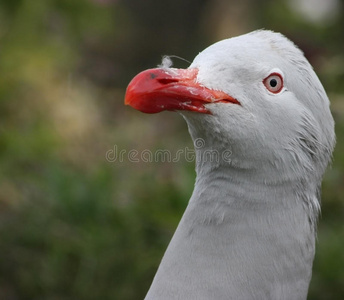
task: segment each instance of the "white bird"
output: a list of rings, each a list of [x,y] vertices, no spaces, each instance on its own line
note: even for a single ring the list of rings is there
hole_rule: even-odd
[[[197,177],[194,190],[185,212],[165,253],[146,298],[151,299],[237,299],[306,299],[310,280],[315,249],[316,225],[320,207],[320,191],[322,176],[330,160],[335,142],[334,123],[329,107],[329,101],[325,91],[317,76],[301,51],[282,34],[261,30],[213,44],[198,55],[187,70],[165,67],[143,71],[132,80],[127,89],[125,103],[143,112],[154,113],[166,110],[175,110],[180,112],[187,122],[190,134],[195,144]]]

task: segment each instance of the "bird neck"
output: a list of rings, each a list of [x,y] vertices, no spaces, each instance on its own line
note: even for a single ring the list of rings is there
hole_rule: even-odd
[[[245,174],[245,170],[240,170],[219,165],[210,167],[197,165],[197,176],[195,188],[186,210],[165,254],[146,299],[281,299],[306,299],[314,254],[315,242],[314,228],[311,223],[303,202],[296,197],[293,184],[269,186],[259,181],[249,180],[251,174]]]

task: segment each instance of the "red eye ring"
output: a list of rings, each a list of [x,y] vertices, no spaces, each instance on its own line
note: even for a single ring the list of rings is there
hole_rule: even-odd
[[[284,86],[283,77],[278,73],[272,73],[264,79],[263,82],[266,88],[272,93],[276,94],[280,92],[283,88]]]

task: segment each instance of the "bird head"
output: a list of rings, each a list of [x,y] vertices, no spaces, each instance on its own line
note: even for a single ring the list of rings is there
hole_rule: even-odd
[[[220,161],[216,166],[225,165],[233,169],[245,170],[258,180],[266,183],[283,182],[292,180],[303,182],[319,182],[330,160],[335,141],[334,122],[329,107],[329,100],[323,87],[313,69],[301,51],[289,40],[281,34],[265,30],[261,30],[215,43],[198,54],[188,69],[162,68],[146,70],[136,76],[130,83],[127,89],[125,103],[143,112],[154,113],[166,110],[179,111],[187,121],[190,133],[194,141],[200,138],[204,140],[204,148],[195,150],[201,153],[207,149],[214,149],[220,152],[230,149],[231,157],[226,161]]]

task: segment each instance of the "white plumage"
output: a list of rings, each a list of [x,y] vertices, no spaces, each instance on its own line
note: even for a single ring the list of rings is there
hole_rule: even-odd
[[[334,122],[329,109],[329,100],[316,74],[299,49],[283,35],[269,31],[256,31],[245,35],[221,41],[209,47],[199,54],[187,70],[165,68],[160,71],[151,70],[145,71],[155,83],[151,90],[139,74],[128,86],[126,103],[144,112],[157,112],[163,110],[179,110],[187,122],[192,140],[203,139],[205,144],[203,148],[196,148],[197,155],[202,159],[196,163],[197,176],[194,190],[188,206],[161,262],[146,299],[287,299],[306,299],[315,249],[316,222],[320,207],[320,187],[323,174],[330,160],[335,141]],[[215,161],[206,159],[204,153],[215,149],[219,154],[230,151],[231,155],[226,161],[220,154]],[[215,95],[202,101],[204,90]],[[195,89],[200,91],[198,96],[194,98]],[[229,99],[222,98],[225,93]]]

